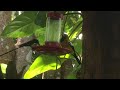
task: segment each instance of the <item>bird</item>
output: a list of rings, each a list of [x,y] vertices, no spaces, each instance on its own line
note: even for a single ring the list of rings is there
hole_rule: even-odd
[[[73,54],[72,54],[77,61],[79,65],[81,64],[81,60],[79,59],[77,55],[74,47],[72,43],[71,43],[67,34],[63,34],[61,39],[60,42],[62,47],[65,48],[69,49],[72,53],[73,51]]]

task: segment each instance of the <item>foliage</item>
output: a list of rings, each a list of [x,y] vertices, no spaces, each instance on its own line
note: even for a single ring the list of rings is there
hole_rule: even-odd
[[[37,57],[33,63],[28,70],[24,76],[24,79],[27,79],[32,78],[37,75],[49,70],[55,70],[60,68],[60,65],[61,63],[57,61],[57,64],[56,61],[58,57],[50,55],[39,55],[41,56]],[[63,63],[63,60],[62,61]]]
[[[77,66],[74,66],[72,73],[71,71],[70,74],[65,78],[68,79],[77,79],[76,76],[77,71],[80,70],[81,66],[81,65]]]
[[[34,22],[36,18],[38,12],[36,11],[25,11],[25,12],[18,16],[6,26],[2,34],[2,36],[5,36],[15,38],[23,37],[32,35],[36,30],[40,29],[40,26],[36,25]]]
[[[2,73],[6,74],[4,73],[6,73],[7,64],[0,63],[2,64],[0,64],[1,66]]]
[[[25,11],[25,12],[18,16],[12,21],[7,25],[2,33],[2,36],[5,36],[13,38],[17,38],[29,36],[35,34],[35,35],[40,42],[42,46],[43,43],[44,44],[45,37],[44,36],[45,28],[46,20],[45,22],[46,18],[46,12],[41,12],[41,13],[37,11]]]
[[[39,41],[40,44],[43,45],[45,41],[45,34],[44,36],[46,25],[46,15],[47,11],[25,11],[20,15],[19,15],[6,26],[2,34],[2,36],[6,37],[17,38],[24,37],[28,36],[35,35]],[[23,78],[28,79],[33,77],[37,75],[47,71],[50,70],[56,70],[56,67],[57,65],[57,69],[61,67],[61,64],[66,60],[59,57],[60,56],[50,55],[39,55],[34,61],[28,70],[25,74]],[[73,45],[77,53],[81,55],[82,49],[82,44],[80,39],[77,39],[77,38],[80,34],[82,30],[82,16],[79,14],[70,14],[68,13],[73,13],[72,11],[68,12],[66,11],[65,19],[62,27],[64,28],[64,32],[68,34],[70,42],[73,42]],[[71,54],[66,54],[69,56],[66,58],[74,58]],[[73,70],[73,75],[74,77],[76,73]],[[62,62],[60,63],[59,61],[57,64],[56,60],[58,61],[58,59]],[[75,69],[78,64],[77,64],[73,62],[76,66],[75,65]],[[68,76],[68,78],[71,78],[71,76]]]

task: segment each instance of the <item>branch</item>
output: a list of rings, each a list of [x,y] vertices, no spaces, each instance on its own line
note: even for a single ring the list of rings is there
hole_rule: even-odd
[[[34,40],[29,41],[18,46],[18,48],[13,49],[5,53],[0,55],[1,56],[2,56],[16,50],[24,46],[32,46],[32,44],[37,43],[35,44],[39,44],[39,41],[36,39],[32,39]]]
[[[79,14],[82,16],[82,14],[80,13],[68,13],[63,15],[68,15]]]

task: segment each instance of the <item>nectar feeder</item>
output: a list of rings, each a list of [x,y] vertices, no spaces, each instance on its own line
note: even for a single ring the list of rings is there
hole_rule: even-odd
[[[61,27],[63,18],[63,14],[56,12],[48,12],[47,15],[46,26],[45,41],[45,45],[41,46],[36,46],[32,47],[33,49],[34,50],[44,54],[48,54],[63,55],[71,52],[71,50],[67,48],[61,46],[60,40],[62,36],[62,32]]]

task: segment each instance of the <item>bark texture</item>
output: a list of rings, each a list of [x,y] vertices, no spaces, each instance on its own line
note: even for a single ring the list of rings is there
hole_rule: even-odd
[[[0,36],[0,55],[5,53],[15,48],[13,39],[9,38],[5,38]],[[4,28],[9,22],[11,20],[11,16],[12,12],[10,11],[0,11],[0,34],[1,34]],[[14,58],[15,56],[15,52],[13,52],[15,51],[11,52],[2,56],[0,56],[0,63],[6,63],[6,64],[10,61],[14,60],[13,56]]]
[[[85,11],[81,12],[83,13],[83,61],[82,66],[81,73],[80,77],[84,79],[116,79],[120,78],[120,11]]]

